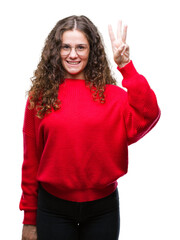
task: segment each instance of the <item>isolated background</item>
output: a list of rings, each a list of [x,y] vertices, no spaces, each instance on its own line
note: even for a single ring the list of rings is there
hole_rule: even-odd
[[[58,20],[70,15],[85,15],[93,21],[103,35],[106,48],[114,72],[120,85],[122,78],[113,62],[110,42],[107,29],[107,25],[111,23],[116,33],[117,20],[121,19],[129,26],[127,42],[130,46],[131,58],[138,71],[146,77],[157,96],[162,113],[161,118],[156,127],[146,136],[137,143],[129,147],[129,173],[118,180],[118,186],[120,198],[121,221],[120,240],[127,240],[153,240],[180,240],[179,228],[180,224],[180,193],[180,163],[179,144],[180,126],[179,122],[180,118],[180,100],[179,87],[180,78],[179,71],[180,35],[178,22],[180,22],[178,1],[154,0],[149,1],[137,0],[86,1],[78,0],[74,1],[40,0],[25,1],[21,0],[6,0],[0,4],[0,67],[0,107],[1,113],[0,136],[1,141],[0,146],[0,189],[1,193],[0,202],[1,235],[4,240],[21,240],[21,234],[23,213],[19,211],[19,202],[21,195],[21,168],[23,157],[22,128],[26,98],[24,93],[29,89],[30,79],[39,61],[45,39]]]

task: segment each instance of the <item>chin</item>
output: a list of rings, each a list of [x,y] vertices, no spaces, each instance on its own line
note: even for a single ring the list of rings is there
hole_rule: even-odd
[[[78,64],[80,66],[73,66],[69,64],[66,61],[63,65],[64,68],[67,74],[65,76],[68,78],[77,78],[84,79],[84,70],[85,66],[82,65],[81,62]]]

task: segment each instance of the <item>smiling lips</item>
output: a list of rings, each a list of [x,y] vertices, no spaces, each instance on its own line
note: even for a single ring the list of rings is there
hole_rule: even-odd
[[[82,61],[66,61],[68,64],[73,65],[77,65]]]

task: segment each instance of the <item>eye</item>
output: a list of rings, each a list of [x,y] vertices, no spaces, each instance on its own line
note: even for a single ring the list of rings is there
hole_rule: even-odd
[[[78,51],[82,51],[86,49],[86,46],[84,45],[78,45],[77,48]]]
[[[61,48],[66,51],[68,51],[70,48],[70,46],[66,44],[64,46],[63,44]]]

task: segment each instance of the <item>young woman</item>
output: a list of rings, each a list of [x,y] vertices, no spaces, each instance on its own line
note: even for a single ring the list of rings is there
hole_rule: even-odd
[[[160,116],[160,112],[155,95],[145,78],[137,72],[129,55],[129,48],[126,43],[127,25],[122,30],[122,21],[118,23],[117,39],[109,25],[109,33],[115,62],[118,70],[123,76],[122,84],[126,91],[117,86],[116,80],[112,77],[100,35],[94,24],[86,16],[71,16],[57,22],[47,38],[40,61],[34,75],[29,93],[25,111],[23,128],[24,146],[24,159],[22,169],[22,195],[19,208],[24,211],[24,216],[22,236],[22,240],[54,240],[58,239],[75,240],[92,240],[96,239],[111,240],[118,240],[120,226],[119,197],[117,185],[117,179],[127,173],[128,165],[128,146],[143,137],[157,122]]]

